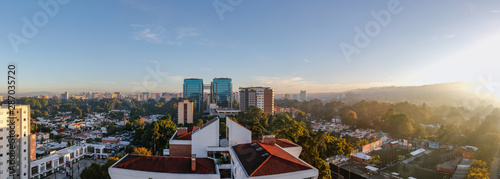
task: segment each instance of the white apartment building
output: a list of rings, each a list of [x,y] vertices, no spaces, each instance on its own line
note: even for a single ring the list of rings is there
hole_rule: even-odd
[[[30,169],[30,148],[29,150],[30,142],[30,106],[26,105],[14,105],[15,107],[14,113],[17,118],[15,124],[15,130],[16,138],[14,146],[15,154],[15,166],[16,173],[14,178],[30,178],[29,167]],[[8,160],[10,156],[9,155],[9,126],[8,127],[9,119],[9,110],[7,104],[3,104],[0,108],[0,179],[9,178],[9,165]]]
[[[111,178],[116,179],[141,178],[139,179],[160,178],[172,178],[187,179],[210,178],[217,179],[221,178],[219,170],[230,170],[231,174],[230,178],[241,179],[254,178],[264,179],[271,178],[296,179],[302,178],[314,179],[318,177],[318,171],[317,169],[298,158],[303,148],[285,139],[275,139],[274,136],[265,136],[262,141],[251,141],[251,131],[229,118],[226,118],[226,138],[222,139],[219,138],[219,119],[215,118],[199,128],[189,128],[185,127],[179,128],[170,140],[170,144],[169,157],[130,155],[125,156],[108,169]],[[226,162],[219,159],[228,157],[230,161]]]
[[[87,152],[87,146],[83,145],[76,145],[78,146],[73,146],[57,151],[46,157],[31,162],[31,178],[36,178],[36,179],[45,177],[49,174],[53,173],[57,170],[63,170],[67,172],[71,172],[70,167],[65,167],[67,163],[74,163],[80,160],[84,157]]]

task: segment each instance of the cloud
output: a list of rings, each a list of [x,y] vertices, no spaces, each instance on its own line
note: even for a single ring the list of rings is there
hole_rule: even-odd
[[[456,37],[455,36],[459,33],[452,33],[454,34],[450,34],[445,37],[449,39]]]
[[[214,42],[210,41],[207,39],[202,39],[204,40],[196,41],[194,43],[195,45],[202,46],[207,46],[207,47],[211,46],[215,46],[216,44]]]
[[[131,26],[135,28],[133,39],[136,40],[142,40],[148,42],[148,43],[159,44],[163,42],[165,37],[165,30],[166,29],[161,26],[157,25],[147,25],[135,24],[131,24]]]
[[[303,60],[308,63],[311,61],[305,58]]]
[[[91,83],[102,85],[114,85],[118,83],[114,82],[108,81],[103,81],[97,80],[99,81],[94,81]]]
[[[158,83],[154,81],[137,81],[135,82],[128,82],[128,84],[135,85],[157,85]]]
[[[183,81],[185,77],[181,76],[168,76],[166,77],[169,81],[174,82],[183,82]]]
[[[431,42],[437,40],[438,38],[438,36],[433,36],[430,40]]]
[[[500,10],[493,10],[490,12],[495,13],[500,13]]]
[[[197,32],[195,28],[185,27],[178,28],[174,30],[168,30],[161,25],[145,24],[130,24],[134,28],[133,35],[134,33],[133,40],[139,40],[154,44],[160,44],[165,43],[169,45],[175,45],[179,46],[185,44],[184,42],[186,39],[200,36],[200,33]],[[196,45],[210,46],[214,45],[213,43],[205,39],[201,41],[192,42]]]
[[[300,77],[274,77],[264,76],[260,76],[255,78],[255,79],[259,84],[260,85],[268,86],[274,89],[275,89],[275,93],[291,93],[300,91],[305,89],[315,91],[320,91],[324,90],[327,91],[331,91],[339,85],[337,84],[322,84],[316,81],[305,80],[304,78]],[[324,89],[329,89],[327,90]]]
[[[183,39],[187,37],[194,37],[199,36],[199,32],[198,34],[194,28],[178,28],[176,29],[177,33],[177,39]]]

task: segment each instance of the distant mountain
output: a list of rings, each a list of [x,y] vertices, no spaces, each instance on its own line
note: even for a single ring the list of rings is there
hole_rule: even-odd
[[[350,103],[362,100],[373,100],[381,102],[402,102],[406,101],[418,104],[425,103],[431,105],[452,105],[463,106],[480,103],[499,104],[497,98],[482,99],[483,96],[475,94],[477,89],[483,90],[479,92],[487,92],[486,89],[482,89],[480,82],[453,82],[451,83],[446,83],[418,86],[397,86],[375,87],[363,89],[356,89],[343,92],[327,93],[308,93],[307,96],[309,100],[316,99],[320,99],[324,101],[339,100],[346,103]]]
[[[50,97],[54,96],[55,95],[59,95],[61,94],[57,94],[52,92],[45,91],[41,91],[39,92],[34,92],[20,93],[16,93],[15,96],[27,97],[31,97],[41,95],[46,95]],[[0,93],[0,95],[5,96],[9,95],[6,93]]]

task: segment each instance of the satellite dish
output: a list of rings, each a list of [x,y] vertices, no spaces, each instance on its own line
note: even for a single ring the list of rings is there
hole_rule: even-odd
[[[228,147],[229,143],[230,142],[226,139],[222,139],[221,141],[220,139],[220,146],[223,147]]]

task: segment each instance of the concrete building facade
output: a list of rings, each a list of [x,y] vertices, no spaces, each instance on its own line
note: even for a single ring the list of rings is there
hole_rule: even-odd
[[[0,178],[7,178],[9,175],[9,161],[11,150],[12,149],[14,153],[13,158],[14,166],[15,171],[14,178],[30,178],[30,172],[29,172],[31,156],[30,146],[31,142],[30,127],[30,106],[26,105],[14,105],[15,109],[14,108],[15,124],[13,129],[9,127],[9,107],[7,104],[3,104],[0,108]],[[11,129],[12,129],[16,136],[13,141],[13,146],[10,142],[11,139],[9,135]]]

